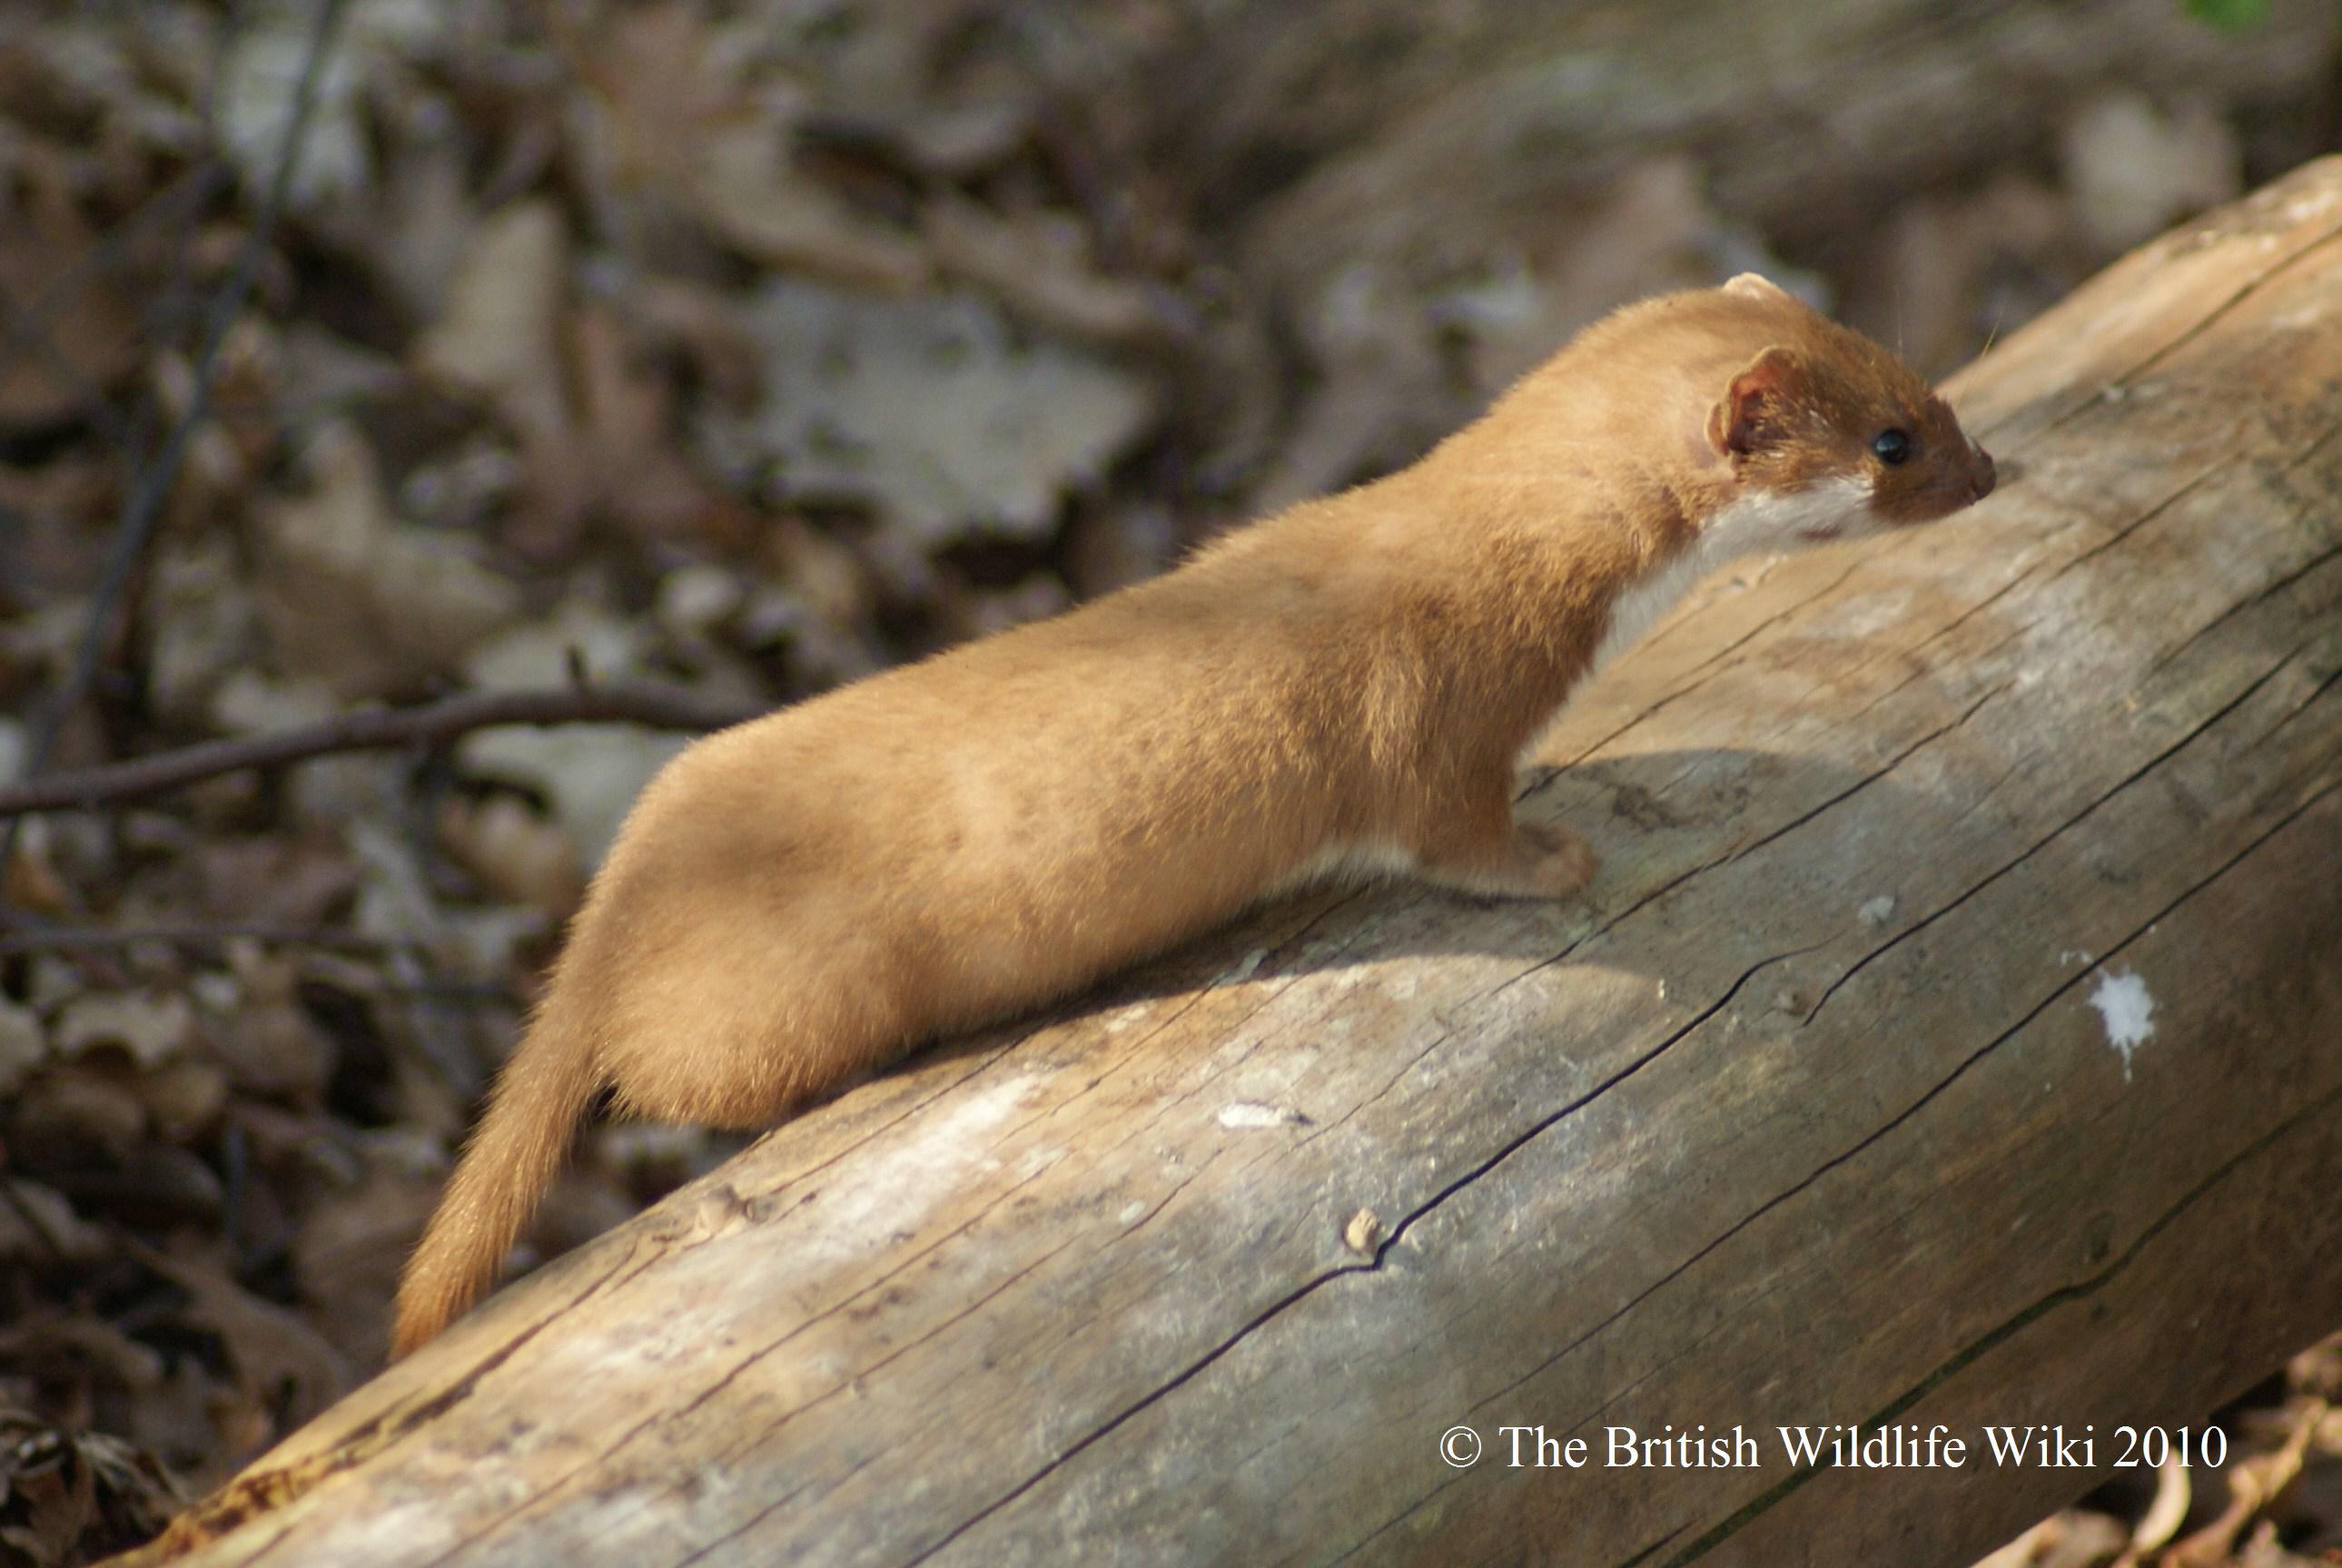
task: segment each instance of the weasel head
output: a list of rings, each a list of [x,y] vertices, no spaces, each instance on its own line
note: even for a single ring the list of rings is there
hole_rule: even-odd
[[[1709,412],[1706,435],[1716,457],[1730,468],[1733,497],[1718,513],[1737,530],[1766,534],[1732,541],[1738,547],[1782,548],[1866,534],[1936,520],[1985,497],[1997,484],[1993,458],[1965,434],[1951,409],[1917,374],[1882,345],[1821,315],[1759,276],[1743,274],[1718,291],[1731,310],[1750,314],[1770,341],[1732,377]]]

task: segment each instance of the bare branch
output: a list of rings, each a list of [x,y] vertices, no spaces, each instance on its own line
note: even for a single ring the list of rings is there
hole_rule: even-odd
[[[661,729],[706,731],[745,721],[758,711],[716,704],[671,688],[646,685],[472,693],[415,707],[361,709],[314,724],[255,735],[213,741],[130,761],[41,777],[0,791],[0,818],[59,808],[93,808],[156,794],[230,772],[278,767],[323,754],[359,750],[444,745],[472,730],[510,724],[540,726],[580,723],[626,723]]]
[[[177,924],[99,929],[28,922],[20,911],[11,911],[6,917],[24,928],[0,933],[0,955],[41,952],[105,953],[142,946],[213,950],[240,940],[265,946],[299,947],[375,955],[418,944],[392,937],[378,937],[326,927],[295,927],[256,923],[226,923],[205,925]]]
[[[155,459],[132,485],[71,666],[29,748],[24,773],[29,781],[43,768],[65,720],[78,704],[94,677],[114,610],[143,557],[195,432],[206,416],[220,350],[247,298],[285,205],[318,95],[324,66],[346,0],[321,0],[272,179],[229,275],[215,295],[194,365],[193,387],[186,407],[169,431]],[[0,865],[13,854],[18,824],[13,819],[0,834]]]

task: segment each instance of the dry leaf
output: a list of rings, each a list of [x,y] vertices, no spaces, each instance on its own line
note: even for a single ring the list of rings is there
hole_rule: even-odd
[[[979,529],[1037,539],[1051,531],[1064,491],[1095,482],[1153,417],[1154,397],[1146,384],[1095,356],[1045,338],[1019,343],[993,306],[965,292],[894,301],[781,279],[763,289],[746,316],[766,354],[766,406],[746,421],[715,420],[714,430],[736,450],[775,464],[774,485],[790,502],[867,504],[928,548]]]
[[[2062,172],[2085,228],[2105,255],[2110,255],[2146,240],[2181,218],[2235,198],[2243,189],[2244,156],[2240,138],[2207,101],[2191,100],[2168,115],[2135,89],[2109,90],[2079,109],[2063,128],[2059,149]]]
[[[199,906],[219,920],[301,929],[322,924],[352,896],[358,878],[337,835],[323,833],[215,840],[197,844],[188,852],[199,881]],[[242,944],[230,944],[231,963]]]
[[[432,0],[369,0],[347,8],[334,48],[324,56],[315,75],[315,97],[291,186],[295,205],[306,206],[361,195],[373,184],[375,169],[365,116],[365,94],[369,75],[392,69],[399,58],[427,50],[452,25],[448,10]],[[263,0],[238,11],[212,102],[218,105],[218,136],[254,193],[269,188],[278,166],[299,85],[316,30],[316,8],[304,0]]]
[[[138,1076],[130,1086],[143,1104],[155,1134],[176,1144],[188,1144],[216,1123],[228,1100],[228,1079],[217,1064],[205,1061],[180,1060]]]
[[[472,202],[465,174],[466,129],[441,99],[424,98],[396,128],[392,157],[386,166],[369,257],[409,314],[426,319],[436,314],[463,256],[473,247],[481,219]]]
[[[550,201],[535,200],[510,205],[485,219],[464,248],[437,320],[415,345],[415,364],[423,375],[487,402],[508,424],[525,436],[550,438],[566,423],[560,376],[559,325],[566,288],[568,248],[560,212]]]
[[[11,1563],[21,1561],[28,1568],[55,1568],[86,1563],[140,1543],[155,1533],[187,1500],[152,1455],[108,1434],[59,1431],[25,1412],[0,1406],[0,1544]]]
[[[269,953],[251,942],[230,943],[227,956],[234,979],[232,1000],[212,1029],[212,1055],[227,1068],[239,1090],[310,1104],[322,1098],[334,1062],[333,1051],[298,1001],[299,961],[286,954]]]
[[[1708,286],[1736,272],[1756,270],[1817,305],[1826,303],[1827,290],[1817,276],[1787,267],[1767,251],[1756,230],[1720,213],[1706,195],[1705,172],[1696,159],[1666,154],[1628,168],[1586,209],[1569,214],[1569,221],[1540,246],[1526,271],[1497,274],[1476,290],[1456,291],[1433,303],[1436,318],[1463,326],[1472,338],[1474,386],[1483,397],[1492,397],[1557,349],[1581,327],[1632,300],[1673,289]]]
[[[106,1046],[123,1050],[140,1068],[152,1069],[187,1049],[194,1040],[194,1009],[185,994],[113,993],[90,994],[67,1004],[55,1023],[53,1035],[58,1054],[70,1059]]]
[[[189,1293],[194,1299],[186,1315],[189,1322],[220,1335],[242,1390],[256,1410],[270,1412],[272,1426],[280,1415],[289,1429],[320,1411],[355,1381],[350,1362],[295,1313],[255,1297],[235,1283],[218,1262],[185,1247],[173,1255],[136,1244],[131,1249],[145,1263]]]
[[[1276,462],[1248,497],[1247,509],[1261,514],[1327,492],[1403,454],[1405,430],[1441,399],[1446,377],[1422,311],[1390,275],[1360,265],[1343,273],[1320,293],[1303,327],[1323,375],[1302,407]]]
[[[452,856],[499,900],[525,904],[555,922],[568,914],[583,894],[585,878],[577,846],[567,832],[538,816],[515,796],[499,793],[476,800],[455,796],[443,803],[438,820],[439,838]]]
[[[2150,1506],[2132,1530],[2127,1553],[2134,1556],[2154,1550],[2169,1541],[2185,1521],[2194,1495],[2188,1466],[2175,1456],[2167,1456],[2157,1469],[2157,1490]]]
[[[363,1168],[356,1180],[325,1190],[305,1217],[294,1244],[294,1263],[303,1302],[319,1313],[326,1333],[345,1355],[370,1360],[378,1355],[386,1338],[389,1303],[395,1293],[398,1270],[437,1199],[446,1172],[424,1165],[397,1146],[401,1139],[369,1139]]]
[[[1004,215],[946,191],[931,199],[922,211],[923,228],[941,268],[950,275],[983,286],[1017,315],[1042,326],[1076,336],[1125,343],[1162,332],[1165,325],[1146,287],[1135,281],[1105,277],[1092,265],[1086,234],[1077,220],[1065,214]]]
[[[2298,1477],[2310,1445],[2328,1408],[2324,1400],[2311,1397],[2290,1401],[2287,1413],[2287,1436],[2276,1451],[2247,1454],[2235,1459],[2222,1471],[2230,1496],[2219,1517],[2177,1541],[2164,1556],[2162,1568],[2217,1568],[2234,1552],[2237,1537]]]
[[[671,387],[664,371],[640,362],[611,311],[590,304],[574,313],[565,335],[576,394],[559,427],[534,434],[525,442],[527,484],[524,514],[505,531],[517,546],[540,558],[555,554],[571,545],[588,515],[605,512],[639,539],[686,536],[711,522],[719,534],[730,525],[734,504],[716,494],[676,449]]]
[[[0,315],[0,343],[13,340],[27,312],[39,327],[30,352],[10,352],[0,363],[0,425],[37,426],[68,416],[130,372],[140,343],[136,314],[106,278],[58,289],[59,281],[85,264],[96,237],[88,231],[65,192],[41,181],[15,192],[0,180],[0,296],[8,308]]]
[[[149,1128],[145,1107],[132,1087],[116,1074],[93,1071],[79,1065],[55,1066],[37,1075],[21,1090],[10,1108],[17,1125],[38,1129],[43,1137],[85,1141],[119,1157],[135,1152]],[[71,1185],[65,1171],[50,1168],[43,1174]]]
[[[423,846],[411,843],[407,835],[377,819],[358,819],[347,824],[350,849],[361,876],[349,924],[356,932],[404,949],[412,947],[434,954],[445,934],[445,920],[418,858]]]
[[[37,1014],[0,995],[0,1097],[15,1091],[48,1056],[47,1042]]]
[[[896,231],[863,216],[797,168],[790,152],[798,105],[786,95],[745,84],[719,57],[696,5],[661,4],[629,8],[579,61],[579,73],[597,88],[591,126],[611,191],[686,213],[706,232],[765,265],[895,288],[907,288],[926,277],[926,265],[917,247]]]
[[[2129,1536],[2120,1524],[2104,1514],[2069,1509],[2044,1520],[2007,1546],[1977,1561],[1973,1568],[2095,1568],[2112,1560],[2125,1546]]]
[[[145,611],[151,646],[147,690],[158,711],[175,724],[193,726],[205,721],[211,696],[227,674],[250,662],[260,639],[259,619],[247,577],[230,540],[223,534],[205,534],[165,546],[155,564]]]
[[[465,651],[515,614],[519,598],[510,584],[470,560],[447,539],[395,521],[383,494],[371,452],[353,427],[336,423],[320,436],[312,456],[315,486],[307,494],[266,505],[261,515],[264,572],[258,598],[282,669],[325,680],[345,697],[387,695],[455,666]]]
[[[40,1183],[17,1177],[0,1177],[10,1188],[0,1204],[0,1258],[23,1261],[58,1258],[84,1264],[110,1254],[115,1239],[107,1230],[80,1219],[65,1195]]]

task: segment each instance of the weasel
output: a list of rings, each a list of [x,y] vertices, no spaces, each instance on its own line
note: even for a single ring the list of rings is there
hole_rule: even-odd
[[[1591,327],[1409,469],[1233,531],[1164,576],[707,736],[680,754],[646,786],[590,886],[543,996],[402,1279],[393,1355],[423,1345],[484,1292],[566,1154],[576,1122],[606,1088],[621,1113],[739,1129],[761,1127],[911,1045],[1038,1005],[1307,880],[1402,872],[1472,895],[1559,899],[1585,886],[1596,859],[1566,827],[1514,818],[1515,763],[1579,681],[1720,560],[1917,524],[1958,511],[1993,490],[1995,464],[1925,383],[1888,351],[1751,275],[1628,306]]]

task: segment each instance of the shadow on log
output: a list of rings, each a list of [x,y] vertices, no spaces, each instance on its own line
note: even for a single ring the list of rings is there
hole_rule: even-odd
[[[2082,1490],[2119,1457],[2118,1424],[2197,1423],[2342,1311],[2342,162],[2325,162],[2127,260],[1959,378],[1955,401],[2007,466],[2000,494],[1955,523],[1720,578],[1570,710],[1532,805],[1586,831],[1606,860],[1589,903],[1483,907],[1404,885],[1288,903],[1027,1028],[934,1052],[767,1138],[719,1173],[521,1283],[285,1443],[182,1523],[151,1558],[223,1563],[1962,1563]],[[1794,1463],[1777,1426],[1940,1427],[1968,1444],[1965,1466],[1877,1471]],[[1752,1468],[1609,1468],[1606,1429],[1664,1435],[1750,1434]],[[1992,1463],[1979,1428],[2049,1423],[2097,1435],[2089,1470]],[[1509,1426],[1589,1443],[1586,1469],[1512,1467]],[[1442,1434],[1461,1423],[1482,1440],[1476,1466],[1445,1463]]]

